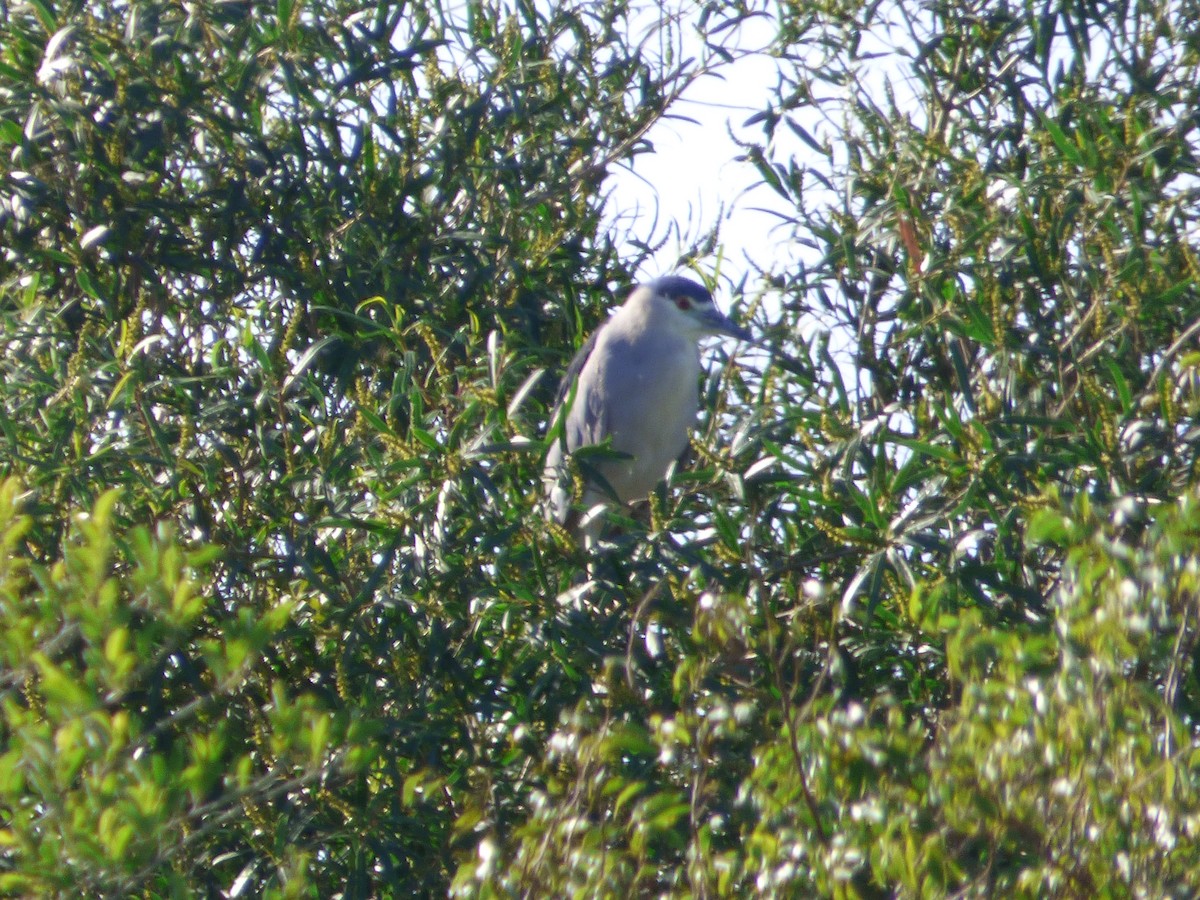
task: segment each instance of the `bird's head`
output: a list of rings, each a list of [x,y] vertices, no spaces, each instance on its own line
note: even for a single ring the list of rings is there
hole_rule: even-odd
[[[640,288],[630,297],[631,301],[642,301],[652,307],[655,316],[697,339],[707,335],[726,335],[749,341],[754,339],[748,330],[738,326],[718,309],[710,292],[700,284],[680,276],[667,276],[659,278]]]

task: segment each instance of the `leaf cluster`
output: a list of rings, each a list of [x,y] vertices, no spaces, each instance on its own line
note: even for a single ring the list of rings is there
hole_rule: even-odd
[[[682,4],[675,13],[628,3],[357,3],[344,1],[29,3],[0,3],[0,606],[0,890],[13,895],[462,896],[1000,896],[1193,895],[1199,816],[1194,748],[1200,700],[1197,642],[1197,180],[1198,47],[1179,4]],[[770,350],[713,353],[690,457],[641,509],[612,513],[603,552],[589,560],[535,508],[551,377],[654,248],[644,232],[621,235],[610,217],[607,174],[637,156],[692,82],[735,61],[741,29],[770,26],[778,87],[742,132],[746,161],[780,205],[794,263],[765,265],[738,285]]]

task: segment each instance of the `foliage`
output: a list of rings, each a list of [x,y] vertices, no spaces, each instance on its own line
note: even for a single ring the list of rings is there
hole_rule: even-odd
[[[1199,885],[1197,541],[1197,119],[1200,57],[1186,4],[683,4],[678,17],[625,2],[419,4],[305,0],[169,3],[28,2],[0,4],[0,476],[0,890],[13,895],[492,895],[1191,896]],[[741,27],[771,27],[780,84],[753,121],[744,159],[787,210],[795,263],[755,272],[739,285],[773,354],[715,357],[690,463],[651,499],[648,515],[615,515],[606,551],[590,562],[536,511],[541,438],[554,372],[652,252],[651,235],[615,231],[606,176],[651,147],[646,136],[697,78],[731,64]],[[685,250],[679,264],[712,271],[709,244]]]

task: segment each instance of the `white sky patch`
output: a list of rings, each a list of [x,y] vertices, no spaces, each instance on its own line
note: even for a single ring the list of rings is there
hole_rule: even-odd
[[[746,120],[770,105],[780,63],[765,52],[775,34],[775,23],[763,18],[752,18],[721,39],[725,47],[739,57],[732,62],[719,64],[717,74],[701,77],[653,128],[647,137],[654,149],[613,170],[608,213],[613,227],[657,245],[673,222],[676,230],[645,264],[639,275],[643,280],[674,271],[679,255],[719,223],[723,256],[720,274],[735,281],[751,270],[746,257],[765,267],[792,264],[799,250],[785,228],[779,228],[779,214],[787,215],[789,206],[766,186],[752,164],[737,159],[743,153],[729,133],[762,142],[761,126],[743,127]],[[698,58],[705,52],[700,38],[686,20],[680,24],[684,54]]]

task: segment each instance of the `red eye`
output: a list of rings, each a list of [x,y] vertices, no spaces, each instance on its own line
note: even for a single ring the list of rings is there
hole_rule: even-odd
[[[675,298],[675,303],[678,309],[685,311],[689,310],[691,307],[691,300],[685,296],[679,296]]]

